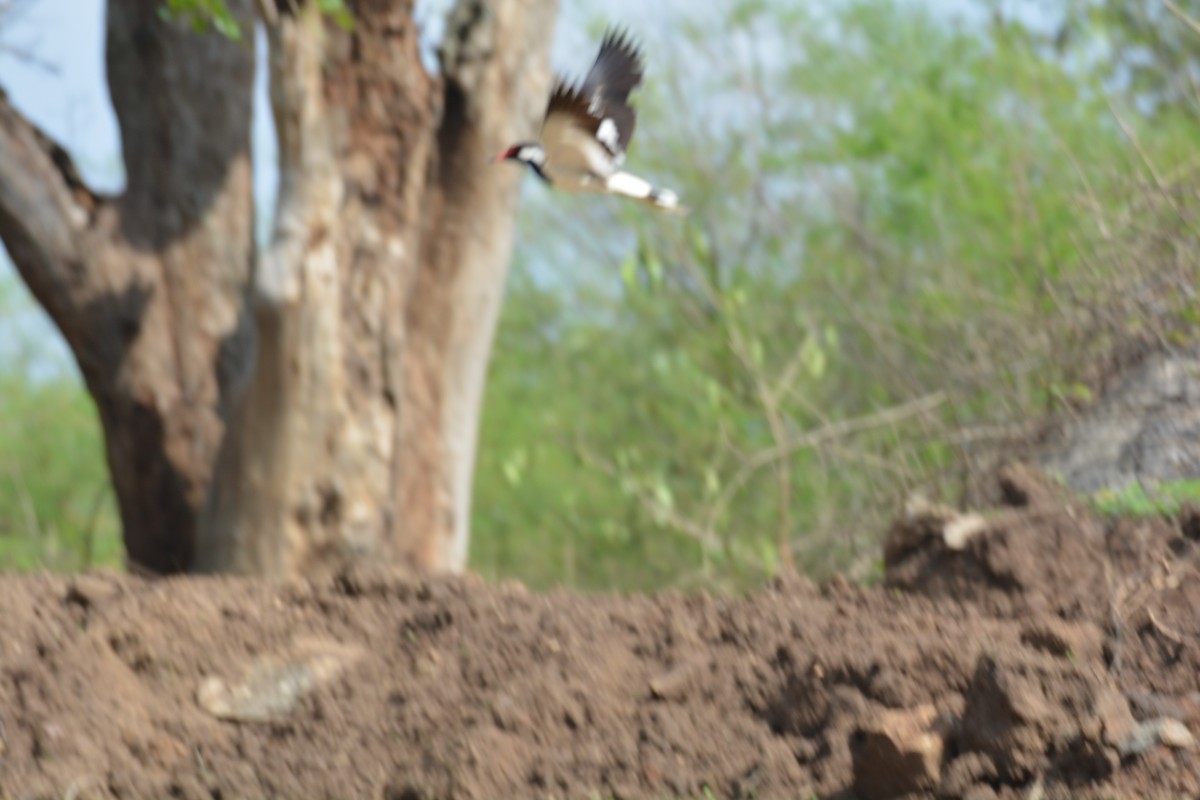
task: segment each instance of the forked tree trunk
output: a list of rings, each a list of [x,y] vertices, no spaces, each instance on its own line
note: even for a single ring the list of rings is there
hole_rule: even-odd
[[[249,45],[182,32],[158,20],[156,0],[110,0],[109,77],[123,137],[130,188],[111,202],[87,193],[64,156],[0,98],[0,233],[24,277],[66,335],[99,406],[131,561],[158,572],[189,569],[311,575],[359,557],[401,560],[423,568],[457,570],[465,565],[472,469],[484,378],[512,245],[518,173],[487,163],[505,143],[531,134],[548,85],[547,54],[558,0],[459,0],[449,20],[440,79],[420,67],[411,1],[365,0],[352,4],[356,27],[348,34],[320,17],[313,4],[258,3],[270,36],[272,101],[279,138],[281,179],[275,233],[254,269],[249,150],[251,51]]]
[[[158,573],[188,568],[216,458],[221,443],[228,400],[247,371],[252,356],[245,296],[253,258],[253,217],[250,146],[251,94],[254,59],[252,47],[216,37],[199,37],[160,21],[157,0],[112,1],[107,14],[107,71],[112,101],[122,133],[127,190],[118,198],[100,198],[85,189],[65,153],[27,123],[6,100],[0,98],[0,234],[21,276],[64,334],[97,405],[130,562]]]

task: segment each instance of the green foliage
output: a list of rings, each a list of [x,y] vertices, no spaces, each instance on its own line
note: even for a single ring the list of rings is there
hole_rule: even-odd
[[[46,569],[70,571],[93,566],[119,566],[121,562],[120,528],[104,459],[102,436],[92,402],[74,375],[42,341],[21,332],[19,313],[31,304],[20,296],[12,279],[0,282],[0,315],[7,323],[0,369],[0,569]]]
[[[1117,271],[1094,256],[1119,223],[1137,225],[1133,188],[1151,163],[1175,163],[1193,151],[1200,129],[1188,109],[1166,110],[1151,124],[1116,95],[1019,25],[996,20],[980,28],[955,27],[919,5],[862,0],[819,12],[803,4],[740,1],[670,43],[639,100],[642,121],[628,166],[678,190],[695,212],[682,223],[630,205],[531,192],[523,213],[534,236],[520,247],[498,343],[483,426],[473,544],[474,566],[493,576],[515,575],[531,583],[633,588],[700,583],[734,588],[758,583],[789,560],[809,574],[844,568],[863,578],[878,569],[876,538],[909,490],[953,501],[968,436],[1089,396],[1079,372],[1082,355],[1101,344],[1078,332],[1067,289],[1093,304],[1081,281],[1106,283]],[[720,71],[672,72],[692,63],[722,63]]]
[[[1197,101],[1196,76],[1200,66],[1200,3],[1195,0],[1072,0],[1060,26],[1052,34],[1052,45],[1085,68],[1103,75],[1110,85],[1121,87],[1121,93],[1136,101],[1142,113],[1154,116]]]
[[[1092,502],[1097,511],[1107,516],[1129,516],[1138,517],[1169,516],[1177,513],[1185,506],[1200,503],[1200,480],[1165,481],[1149,488],[1134,482],[1119,491],[1104,490],[1092,496]]]
[[[241,26],[226,4],[225,0],[164,0],[159,12],[164,18],[185,20],[198,33],[206,32],[210,26],[223,35],[235,40],[241,38]]]
[[[198,33],[206,32],[211,27],[221,34],[235,40],[240,39],[242,34],[241,25],[226,4],[225,0],[163,0],[160,12],[164,18],[185,20]],[[316,4],[321,13],[326,14],[342,27],[348,30],[353,28],[353,17],[344,0],[317,0]]]

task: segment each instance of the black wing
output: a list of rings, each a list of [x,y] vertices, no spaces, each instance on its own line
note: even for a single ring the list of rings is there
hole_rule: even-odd
[[[547,116],[562,114],[568,116],[572,122],[600,141],[614,157],[620,157],[628,146],[636,126],[636,114],[628,102],[629,93],[642,82],[643,68],[640,51],[626,34],[609,28],[604,37],[597,58],[581,85],[577,86],[560,78],[556,82],[547,107]]]
[[[640,50],[627,33],[610,27],[604,35],[597,58],[580,88],[580,92],[589,102],[589,109],[596,117],[612,119],[616,127],[618,145],[615,151],[623,153],[627,149],[636,125],[636,114],[628,102],[629,95],[642,81],[644,70]]]
[[[597,58],[585,79],[581,88],[585,96],[596,98],[607,106],[627,106],[629,94],[641,83],[643,76],[642,56],[639,49],[626,32],[610,28],[604,35]]]

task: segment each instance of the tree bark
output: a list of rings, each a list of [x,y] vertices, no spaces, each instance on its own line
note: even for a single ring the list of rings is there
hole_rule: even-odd
[[[121,127],[128,189],[118,198],[98,198],[83,185],[65,152],[31,126],[6,100],[0,97],[0,234],[24,280],[64,334],[97,405],[130,563],[154,572],[178,571],[190,565],[199,520],[224,428],[225,399],[246,370],[250,349],[244,345],[249,322],[242,294],[252,264],[253,230],[250,151],[252,46],[192,34],[160,20],[157,0],[112,0],[107,15],[107,71],[114,107]]]
[[[548,53],[556,0],[510,0],[504,3],[461,0],[450,15],[440,81],[421,70],[411,3],[374,0],[354,4],[354,33],[336,31],[311,8],[280,15],[271,30],[273,104],[280,137],[281,188],[276,229],[262,262],[256,286],[260,362],[223,455],[201,552],[203,569],[308,575],[369,554],[432,570],[460,570],[466,562],[471,482],[484,378],[511,251],[518,175],[488,162],[513,136],[532,134],[549,84]]]
[[[67,337],[99,407],[131,561],[158,572],[188,569],[281,575],[322,573],[359,558],[399,560],[424,569],[457,570],[465,566],[475,445],[486,370],[513,241],[518,171],[488,163],[504,145],[533,134],[549,84],[548,52],[558,0],[459,0],[451,13],[439,77],[422,70],[411,1],[363,0],[351,4],[355,28],[344,32],[319,14],[315,3],[256,3],[269,36],[272,104],[279,139],[280,185],[275,228],[267,248],[254,257],[249,134],[253,53],[251,46],[178,30],[157,17],[158,0],[109,0],[108,69],[126,160],[129,187],[119,199],[96,198],[77,179],[65,156],[0,97],[0,232],[23,276]],[[229,3],[245,20],[249,2]]]

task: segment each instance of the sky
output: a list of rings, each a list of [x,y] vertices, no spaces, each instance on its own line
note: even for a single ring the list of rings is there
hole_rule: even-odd
[[[87,183],[104,192],[119,192],[124,180],[117,127],[105,85],[103,46],[104,0],[17,0],[15,11],[0,24],[0,83],[14,105],[71,153]],[[604,6],[605,15],[643,33],[652,62],[654,41],[668,35],[688,15],[709,13],[711,8],[690,0],[608,0]],[[551,57],[556,69],[580,76],[590,64],[593,32],[589,30],[595,4],[564,0]],[[265,72],[259,64],[253,136],[258,207],[268,213],[277,182],[274,135],[267,104]],[[74,369],[50,322],[28,303],[14,303],[0,301],[0,358],[6,357],[5,343],[14,330],[35,340],[51,342],[46,358],[58,368]],[[442,19],[453,0],[418,0],[417,14],[425,32],[427,64],[433,64],[433,44],[441,35]],[[969,0],[906,0],[911,3],[933,5],[949,19],[978,16],[980,3]],[[1016,0],[1002,0],[1001,5],[1018,13],[1035,13],[1040,4]],[[0,245],[0,282],[11,283],[12,267]],[[269,214],[261,213],[260,222],[266,224]],[[259,47],[260,62],[265,48]]]
[[[86,182],[94,189],[118,193],[124,182],[118,129],[105,84],[103,41],[105,0],[17,0],[16,9],[0,24],[0,85],[18,109],[70,152]],[[10,279],[15,273],[0,244],[0,278],[18,298],[0,298],[0,358],[12,358],[15,339],[35,341],[50,372],[75,367],[51,322],[24,296],[24,288]],[[261,227],[266,228],[277,182],[274,133],[268,109],[265,73],[262,64],[264,48],[260,45],[253,136],[256,193]],[[588,48],[583,14],[567,0],[559,19],[553,56],[555,64],[581,73],[589,64],[578,61],[581,48]],[[688,7],[690,0],[660,0],[652,16],[644,3],[614,0],[622,20],[636,29],[657,17],[659,22]],[[425,33],[427,66],[434,63],[433,48],[443,29],[442,19],[453,0],[419,0],[417,14]]]
[[[96,189],[118,191],[123,182],[118,131],[105,86],[103,46],[104,0],[29,0],[17,3],[17,12],[0,27],[0,82],[14,104],[73,155],[85,179]],[[273,128],[266,110],[266,85],[261,63],[264,48],[260,47],[254,137],[257,182],[263,187],[261,200],[272,196],[275,183]],[[572,13],[569,1],[559,21],[553,60],[583,72],[587,64],[571,64],[582,43],[586,48],[586,34],[579,13]],[[452,0],[424,0],[418,3],[418,17],[425,31],[427,64],[432,65],[432,44],[441,36],[443,17]],[[635,28],[649,18],[644,4],[621,0],[613,5],[626,7],[621,19]],[[655,16],[667,19],[688,3],[673,1],[660,4]],[[37,57],[36,64],[14,55],[10,49]]]

